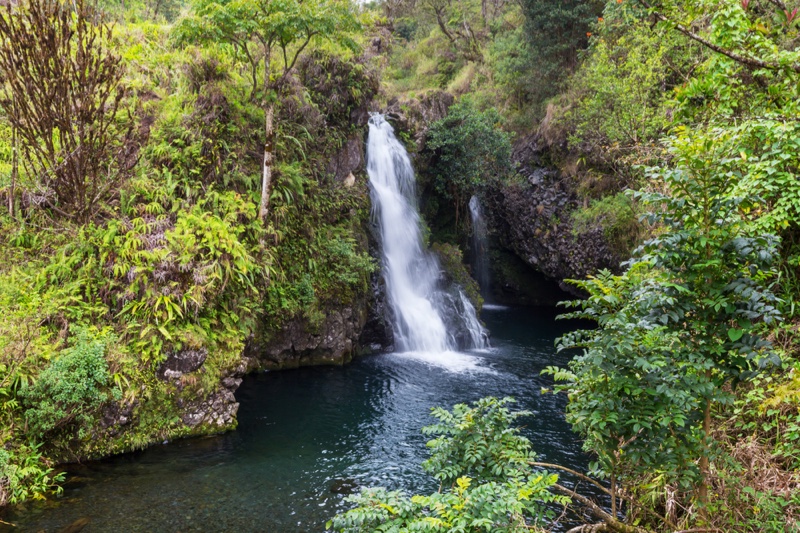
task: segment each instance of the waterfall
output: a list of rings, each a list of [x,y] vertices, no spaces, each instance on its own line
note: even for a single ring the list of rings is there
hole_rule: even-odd
[[[472,261],[473,275],[478,283],[484,300],[489,301],[490,288],[488,254],[488,243],[486,222],[483,216],[480,202],[477,196],[471,196],[469,203],[469,208],[472,225],[472,235],[471,239],[472,249]]]
[[[394,312],[393,329],[398,350],[439,353],[458,349],[458,338],[465,338],[461,345],[465,348],[484,348],[486,335],[476,316],[475,309],[465,296],[448,294],[441,286],[441,269],[435,257],[424,249],[416,201],[414,172],[406,150],[396,138],[391,126],[382,115],[375,114],[370,118],[367,152],[367,171],[369,176],[374,217],[380,230],[383,274],[389,303]],[[467,335],[458,335],[455,331],[466,331]],[[458,310],[453,303],[460,303]]]

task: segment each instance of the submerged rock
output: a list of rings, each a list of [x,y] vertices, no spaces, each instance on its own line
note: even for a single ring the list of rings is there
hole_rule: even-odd
[[[336,494],[348,495],[356,492],[359,490],[360,486],[357,481],[351,478],[339,478],[333,480],[329,488],[329,492]]]
[[[90,522],[90,519],[86,517],[78,519],[68,526],[58,531],[58,533],[78,533],[84,529]]]

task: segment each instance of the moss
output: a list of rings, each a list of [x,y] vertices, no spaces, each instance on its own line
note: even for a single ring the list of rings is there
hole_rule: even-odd
[[[483,302],[478,284],[471,275],[466,265],[464,264],[462,251],[456,246],[448,243],[434,243],[430,248],[438,257],[440,265],[450,280],[460,286],[478,311],[482,308]]]
[[[640,227],[636,206],[628,195],[624,193],[617,193],[591,202],[587,207],[572,212],[573,232],[573,237],[579,239],[581,234],[596,228],[601,228],[604,236],[613,249],[622,257],[628,257],[640,237]]]

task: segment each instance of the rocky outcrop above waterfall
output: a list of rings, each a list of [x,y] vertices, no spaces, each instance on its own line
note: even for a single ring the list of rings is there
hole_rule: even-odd
[[[400,100],[396,98],[389,101],[384,113],[388,121],[399,131],[406,132],[414,139],[417,151],[422,150],[429,125],[434,122],[443,119],[447,114],[450,107],[455,101],[455,97],[446,91],[434,90],[425,93],[417,98]]]
[[[547,277],[557,281],[563,290],[576,294],[576,289],[563,280],[584,278],[600,269],[618,270],[624,258],[607,240],[599,227],[577,232],[572,222],[572,213],[579,205],[573,181],[553,169],[543,167],[542,155],[534,139],[529,139],[516,146],[515,154],[522,180],[494,187],[486,194],[487,214],[497,245],[512,252],[526,264]]]

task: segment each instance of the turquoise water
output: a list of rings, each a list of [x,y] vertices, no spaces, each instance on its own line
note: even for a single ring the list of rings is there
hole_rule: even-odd
[[[482,317],[491,333],[492,349],[480,352],[439,355],[387,354],[363,358],[346,367],[319,367],[249,376],[239,389],[239,430],[220,436],[179,441],[102,461],[70,466],[64,496],[46,504],[31,504],[3,518],[19,526],[11,531],[55,532],[84,517],[91,521],[84,532],[321,532],[327,519],[343,508],[343,494],[358,486],[381,486],[418,491],[433,491],[438,486],[421,471],[420,462],[426,458],[425,440],[419,428],[432,422],[429,408],[474,400],[487,395],[516,397],[521,407],[535,412],[524,430],[543,460],[583,470],[587,462],[578,440],[563,419],[564,398],[539,392],[552,383],[538,374],[546,365],[565,364],[569,356],[554,353],[553,341],[569,324],[555,321],[552,310],[494,308],[484,310]]]

